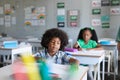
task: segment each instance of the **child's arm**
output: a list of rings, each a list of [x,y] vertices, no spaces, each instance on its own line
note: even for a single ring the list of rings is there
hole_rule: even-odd
[[[71,64],[75,64],[79,65],[80,63],[77,59],[71,58],[69,60],[70,65]]]
[[[90,48],[85,50],[103,50],[103,48],[100,44],[96,44],[98,45],[94,48]]]

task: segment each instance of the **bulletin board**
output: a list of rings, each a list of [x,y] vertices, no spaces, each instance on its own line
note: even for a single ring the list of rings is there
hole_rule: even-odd
[[[109,28],[110,26],[110,11],[108,10],[110,10],[108,6],[110,6],[110,0],[92,0],[91,3],[92,8],[91,11],[92,16],[91,23],[92,26],[95,27]]]
[[[120,7],[119,9],[120,4],[120,0],[92,0],[91,3],[92,8],[91,9],[92,18],[91,21],[91,25],[95,27],[110,28],[110,17],[113,16],[119,16],[120,14]]]
[[[16,11],[15,0],[4,0],[0,1],[1,2],[0,5],[0,26],[9,27],[15,26],[16,24]]]
[[[31,27],[38,26],[45,26],[46,24],[46,7],[44,6],[36,6],[35,1],[33,0],[32,1],[32,2],[28,0],[25,0],[24,7],[24,26],[33,26]],[[37,2],[38,1],[36,1],[36,2]]]

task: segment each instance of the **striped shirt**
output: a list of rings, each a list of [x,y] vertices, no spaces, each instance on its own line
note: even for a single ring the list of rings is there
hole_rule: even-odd
[[[33,55],[36,57],[39,57],[47,60],[51,60],[53,63],[60,64],[66,64],[70,61],[69,60],[72,56],[67,54],[67,53],[62,51],[58,51],[54,56],[50,56],[46,49],[44,50],[43,50]]]

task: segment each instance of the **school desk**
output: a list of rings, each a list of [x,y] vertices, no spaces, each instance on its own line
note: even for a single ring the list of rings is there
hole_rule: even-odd
[[[13,63],[15,59],[15,55],[20,54],[29,53],[27,54],[32,54],[32,46],[28,45],[24,46],[23,46],[15,48],[6,48],[0,47],[0,55],[10,55],[11,53],[11,62]]]
[[[114,43],[106,44],[102,45],[105,50],[113,50],[113,58],[114,68],[114,72],[109,72],[114,75],[114,80],[116,80],[116,75],[118,75],[118,56],[117,43],[115,41]],[[106,71],[106,73],[107,73],[107,72]]]
[[[71,52],[67,52],[74,56],[76,57],[74,58],[77,58],[80,62],[80,64],[89,65],[93,65],[93,66],[97,64],[98,64],[98,78],[97,76],[98,79],[96,80],[100,80],[100,64],[102,61],[102,80],[104,80],[104,67],[105,69],[104,60],[104,50],[91,50],[89,51],[83,51]]]
[[[66,80],[67,76],[68,75],[70,75],[68,73],[68,71],[69,73],[68,68],[70,66],[66,65],[54,64],[53,68],[49,71],[51,72],[59,75],[60,78],[62,78],[62,80]],[[75,72],[76,73],[71,76],[73,77],[69,76],[69,77],[70,79],[68,80],[87,80],[87,72],[89,68],[87,67],[79,66],[79,69]],[[0,74],[1,72],[0,76],[0,80],[14,80],[12,76],[12,74],[14,74],[12,70],[12,65],[14,64],[9,65],[1,68],[0,69]],[[19,73],[25,73],[25,71],[21,70],[20,72],[16,72]]]

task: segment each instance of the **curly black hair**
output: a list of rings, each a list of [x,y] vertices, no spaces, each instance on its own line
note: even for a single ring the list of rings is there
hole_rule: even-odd
[[[86,28],[81,29],[78,35],[78,36],[77,40],[82,39],[83,39],[83,36],[82,36],[84,32],[84,31],[89,30],[90,31],[92,35],[91,40],[93,40],[97,42],[98,44],[98,38],[95,30],[89,27],[84,27]]]
[[[46,30],[46,31],[43,35],[42,37],[41,44],[43,47],[47,49],[48,47],[49,42],[55,37],[58,37],[61,41],[61,45],[59,50],[64,50],[65,47],[68,43],[68,37],[66,33],[65,31],[64,33],[64,31],[57,28],[54,28],[50,29]]]

